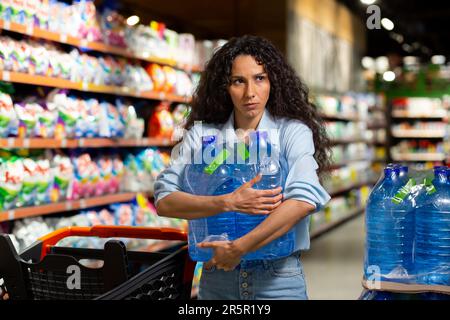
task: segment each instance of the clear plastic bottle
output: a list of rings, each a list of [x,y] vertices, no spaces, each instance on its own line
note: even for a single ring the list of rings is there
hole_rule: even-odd
[[[412,255],[414,235],[414,217],[411,204],[406,197],[399,203],[394,203],[393,199],[404,185],[404,181],[399,177],[400,173],[400,167],[389,167],[384,169],[384,177],[379,186],[372,191],[369,197],[366,210],[366,243],[365,274],[366,278],[373,278],[372,271],[377,270],[380,274],[380,280],[387,280],[393,277],[398,279],[411,273],[412,269]]]
[[[279,164],[277,151],[270,142],[268,136],[267,132],[255,132],[250,135],[249,150],[257,150],[257,159],[256,172],[261,173],[262,177],[260,181],[252,187],[260,190],[267,190],[274,189],[283,185],[281,168]],[[295,243],[295,235],[294,230],[290,229],[287,233],[261,248],[244,256],[243,260],[272,259],[287,256],[293,252]],[[236,213],[238,238],[248,233],[258,226],[263,221],[268,217],[264,214],[256,214]],[[247,165],[248,176],[253,177],[255,173],[251,166]]]
[[[448,178],[449,171],[447,167],[435,167],[433,184],[435,192],[427,196],[422,197],[422,203],[419,203],[415,213],[416,217],[415,240],[415,263],[417,279],[417,283],[432,285],[450,285],[450,186]]]

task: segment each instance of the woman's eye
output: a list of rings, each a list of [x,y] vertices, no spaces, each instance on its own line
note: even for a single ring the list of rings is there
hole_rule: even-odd
[[[241,79],[235,79],[231,82],[234,84],[239,84],[243,83],[243,80]]]
[[[257,81],[261,81],[265,79],[265,76],[257,76],[256,79]]]

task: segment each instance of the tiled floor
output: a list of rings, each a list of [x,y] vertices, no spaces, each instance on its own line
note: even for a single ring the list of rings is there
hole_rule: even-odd
[[[302,259],[305,271],[307,285],[309,298],[313,300],[350,300],[357,299],[362,291],[361,282],[362,278],[364,254],[364,241],[365,237],[364,228],[364,216],[360,215],[355,218],[316,239],[311,241],[311,249],[302,254]]]

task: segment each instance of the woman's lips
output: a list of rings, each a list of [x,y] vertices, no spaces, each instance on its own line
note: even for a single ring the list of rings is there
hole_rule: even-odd
[[[244,104],[244,108],[245,107],[249,109],[252,109],[257,107],[258,105],[258,103],[247,103],[249,104]]]

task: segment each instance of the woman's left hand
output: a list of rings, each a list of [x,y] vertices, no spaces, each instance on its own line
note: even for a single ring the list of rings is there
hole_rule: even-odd
[[[205,268],[209,268],[213,265],[215,265],[217,269],[222,269],[225,271],[230,271],[234,270],[236,266],[240,263],[243,252],[236,246],[235,242],[231,241],[214,241],[210,242],[203,242],[196,245],[200,248],[212,248],[214,251],[214,255],[212,259],[205,264]]]

